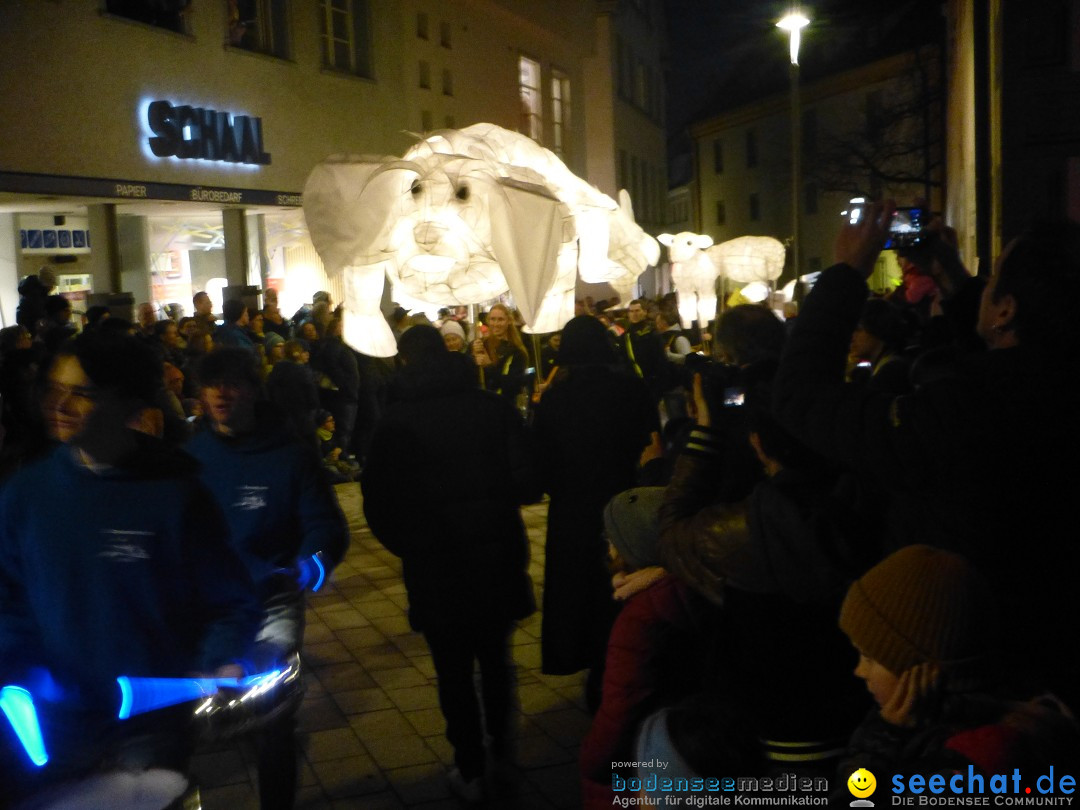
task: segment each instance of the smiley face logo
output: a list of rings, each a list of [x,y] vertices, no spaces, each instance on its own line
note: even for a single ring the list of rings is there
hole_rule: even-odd
[[[857,798],[861,799],[871,796],[874,792],[876,788],[876,778],[871,772],[863,768],[860,768],[851,774],[847,782],[848,788],[851,794]]]

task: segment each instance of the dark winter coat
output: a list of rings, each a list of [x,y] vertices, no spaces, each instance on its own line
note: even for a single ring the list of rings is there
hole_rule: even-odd
[[[402,558],[411,625],[418,631],[526,617],[536,608],[528,572],[528,542],[518,506],[537,497],[526,433],[518,413],[502,399],[476,387],[468,358],[448,352],[435,363],[405,366],[392,381],[389,408],[376,427],[362,477],[365,516],[373,534],[387,549]]]
[[[266,383],[267,394],[271,402],[285,415],[290,427],[298,438],[304,441],[310,441],[317,426],[315,422],[315,413],[320,407],[319,392],[309,366],[283,359],[275,365],[268,376]]]
[[[345,401],[354,402],[358,401],[360,380],[357,362],[353,352],[340,338],[328,337],[320,341],[321,345],[316,364],[313,360],[316,369],[326,375],[333,386],[337,389],[335,395]]]
[[[653,432],[659,430],[657,410],[643,381],[604,366],[573,366],[547,390],[536,411],[534,425],[543,486],[551,497],[548,516],[542,639],[543,671],[550,674],[569,674],[598,664],[602,659],[614,612],[602,516],[603,508],[613,496],[636,485],[637,463]]]
[[[758,484],[744,507],[714,502],[714,489],[726,461],[719,435],[699,427],[692,432],[687,447],[679,458],[661,510],[661,555],[667,569],[724,606],[717,636],[715,681],[724,694],[737,694],[760,726],[755,730],[762,739],[809,742],[844,741],[866,707],[866,691],[852,673],[856,663],[854,650],[836,624],[848,581],[866,567],[859,544],[868,544],[873,536],[861,531],[861,523],[833,500],[829,481],[786,470]]]

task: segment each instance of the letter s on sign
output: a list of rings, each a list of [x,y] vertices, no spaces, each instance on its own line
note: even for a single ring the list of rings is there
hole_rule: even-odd
[[[173,107],[166,101],[154,101],[149,106],[147,112],[147,124],[157,137],[151,137],[148,141],[149,146],[154,155],[160,157],[175,156],[180,139],[180,132],[173,114]]]

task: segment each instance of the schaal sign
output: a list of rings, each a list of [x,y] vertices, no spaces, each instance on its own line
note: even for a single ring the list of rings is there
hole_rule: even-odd
[[[160,100],[149,103],[147,110],[147,124],[155,136],[148,139],[149,148],[156,157],[176,157],[182,159],[198,159],[260,165],[270,165],[272,156],[264,151],[261,118],[241,115],[186,105],[175,106],[168,101]]]

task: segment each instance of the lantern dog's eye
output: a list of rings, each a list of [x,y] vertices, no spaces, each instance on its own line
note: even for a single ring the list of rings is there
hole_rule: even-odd
[[[467,201],[470,196],[470,190],[468,186],[463,185],[457,189],[456,194],[456,199],[463,201]]]
[[[415,179],[412,183],[410,191],[413,196],[417,196],[421,193],[423,189],[423,185],[419,179]]]

